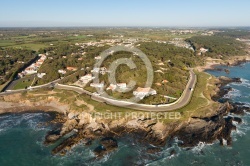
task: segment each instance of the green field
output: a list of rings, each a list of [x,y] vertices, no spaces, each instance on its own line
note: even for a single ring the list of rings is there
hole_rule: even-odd
[[[24,89],[30,86],[33,80],[32,79],[30,80],[19,81],[14,87],[13,90]]]

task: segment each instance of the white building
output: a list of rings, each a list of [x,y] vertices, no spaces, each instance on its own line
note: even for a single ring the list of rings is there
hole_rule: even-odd
[[[92,87],[99,88],[103,88],[104,87],[104,83],[91,83],[90,86]]]
[[[150,88],[144,88],[138,87],[134,92],[133,90],[133,95],[140,99],[142,99],[147,96],[154,95],[158,94],[157,93],[154,89]]]
[[[94,79],[95,78],[94,76],[93,78],[91,74],[87,74],[87,75],[81,77],[80,80],[82,83],[86,84],[90,81]]]
[[[203,53],[205,53],[209,51],[209,49],[201,48],[200,47],[200,52]]]
[[[61,69],[57,71],[59,72],[58,73],[62,74],[66,74],[66,71]]]
[[[96,56],[95,58],[96,60],[100,60],[101,58],[101,56]]]
[[[42,78],[47,74],[45,73],[38,73],[37,76],[38,78]]]

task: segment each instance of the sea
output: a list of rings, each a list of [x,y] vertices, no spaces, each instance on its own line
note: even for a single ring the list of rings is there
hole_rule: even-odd
[[[189,165],[196,166],[222,166],[250,166],[250,113],[243,116],[233,115],[244,119],[242,124],[233,123],[237,126],[237,130],[232,132],[233,141],[232,146],[221,146],[217,140],[212,144],[208,144],[201,142],[196,146],[192,148],[181,148],[178,145],[181,140],[176,139],[162,148],[160,152],[153,154],[146,153],[147,148],[153,146],[143,144],[137,140],[128,135],[118,139],[118,148],[114,151],[106,155],[102,158],[96,159],[92,150],[99,145],[99,140],[94,141],[91,146],[85,146],[81,144],[77,145],[64,156],[56,155],[52,155],[51,151],[61,140],[56,144],[47,146],[43,144],[46,133],[55,127],[55,124],[49,123],[54,117],[51,113],[38,113],[6,114],[0,116],[0,166],[67,166],[81,166],[90,165],[97,166],[101,165],[110,166],[142,165],[153,166],[169,165],[176,166],[185,166]],[[223,71],[206,71],[215,76],[240,77],[243,83],[232,83],[228,85],[234,89],[223,97],[233,102],[239,102],[244,104],[250,106],[250,63],[246,63],[239,66],[228,67],[226,66],[217,66],[220,68],[226,68],[230,70],[229,75]]]

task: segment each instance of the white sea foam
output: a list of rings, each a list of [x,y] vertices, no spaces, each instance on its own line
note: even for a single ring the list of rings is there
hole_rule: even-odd
[[[238,97],[242,96],[241,92],[238,90],[233,88],[231,92],[230,90],[225,96],[224,94],[223,98],[227,98]]]
[[[242,137],[242,136],[246,135],[246,133],[239,129],[236,129],[235,133],[239,136]]]
[[[24,122],[31,128],[35,130],[45,130],[46,128],[46,126],[38,126],[41,120],[41,118],[44,118],[44,116],[50,116],[47,114],[48,115],[41,113],[35,113],[29,114],[31,113],[25,113],[27,114],[13,115],[15,114],[9,115],[4,115],[0,117],[0,128],[2,132],[19,125]]]
[[[199,142],[198,145],[193,148],[192,147],[192,152],[196,153],[200,153],[202,150],[206,145],[206,143],[204,142]]]
[[[230,85],[238,86],[242,86],[250,88],[250,81],[246,79],[241,78],[241,83],[230,83]]]

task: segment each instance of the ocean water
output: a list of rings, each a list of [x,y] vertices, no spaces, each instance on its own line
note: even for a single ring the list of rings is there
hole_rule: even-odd
[[[181,166],[192,165],[197,166],[218,165],[242,165],[246,166],[250,165],[250,113],[241,117],[243,120],[243,124],[235,124],[238,130],[232,133],[233,143],[230,147],[224,146],[220,146],[218,141],[210,145],[200,142],[199,145],[191,149],[186,149],[178,147],[179,140],[174,140],[171,144],[163,147],[161,152],[154,154],[150,154],[146,153],[146,149],[152,145],[143,145],[135,139],[128,136],[118,139],[118,149],[100,159],[95,159],[93,152],[93,149],[98,146],[98,140],[89,146],[84,146],[80,144],[75,147],[65,156],[51,155],[51,151],[56,145],[45,146],[43,143],[46,133],[54,127],[54,124],[46,125],[44,124],[53,118],[53,115],[46,113],[26,113],[22,114],[6,114],[0,116],[0,166],[42,166],[46,165],[67,166],[102,165],[112,166],[135,165],[146,165],[151,166],[166,165]],[[207,71],[211,74],[217,76],[240,77],[243,82],[239,84],[235,83],[229,84],[234,90],[224,97],[234,102],[240,102],[250,106],[250,62],[243,65],[234,67],[229,67],[230,73],[229,75],[222,71]],[[170,156],[172,149],[176,152],[174,155]],[[228,68],[224,66],[220,66],[220,68]]]

